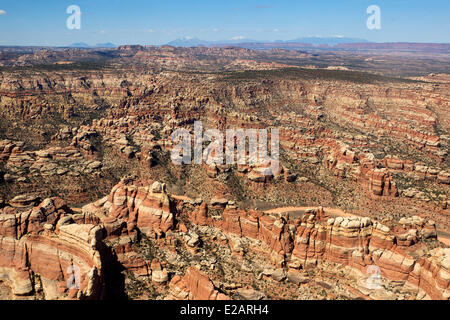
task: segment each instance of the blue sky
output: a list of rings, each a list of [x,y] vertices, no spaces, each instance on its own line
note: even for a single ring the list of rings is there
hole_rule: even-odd
[[[406,41],[411,42],[450,42],[450,0],[312,0],[276,1],[230,0],[226,1],[174,0],[37,0],[0,0],[0,45],[50,45],[63,46],[78,42],[92,44],[111,42],[117,44],[163,44],[180,37],[195,37],[206,40],[227,40],[239,37],[257,40],[287,40],[307,36],[341,36],[363,38],[371,41],[382,42]],[[369,16],[366,12],[367,6],[375,4],[381,8],[381,30],[367,30],[366,21]],[[66,8],[70,5],[78,5],[82,12],[80,30],[69,30],[66,26],[67,15]]]

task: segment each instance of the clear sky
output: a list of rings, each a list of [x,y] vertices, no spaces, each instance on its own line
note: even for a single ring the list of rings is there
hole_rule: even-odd
[[[257,40],[287,40],[308,36],[340,36],[362,38],[377,42],[450,42],[450,0],[277,0],[229,0],[225,1],[179,0],[0,0],[0,45],[38,45],[63,46],[78,42],[84,42],[91,45],[109,42],[116,44],[163,44],[175,39],[185,37],[195,37],[205,40],[228,40],[234,38],[247,38]],[[69,30],[66,26],[66,21],[69,16],[66,12],[68,5],[78,5],[81,9],[81,30]],[[366,21],[369,16],[366,12],[368,5],[378,5],[381,10],[381,30],[369,30],[366,25]]]

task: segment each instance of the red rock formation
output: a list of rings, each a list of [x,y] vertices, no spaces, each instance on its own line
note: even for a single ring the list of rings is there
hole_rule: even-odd
[[[14,294],[19,295],[27,295],[33,293],[34,287],[32,276],[38,276],[46,299],[77,298],[97,298],[101,295],[103,271],[101,253],[102,247],[100,243],[103,236],[103,231],[100,227],[88,224],[79,225],[71,223],[62,216],[68,216],[66,204],[63,200],[57,198],[45,199],[38,207],[19,213],[9,207],[0,210],[0,278],[10,285]]]
[[[165,189],[165,185],[155,181],[151,186],[140,186],[128,185],[123,181],[114,187],[108,197],[103,201],[87,205],[84,209],[85,212],[93,212],[104,211],[107,218],[105,220],[105,226],[107,230],[111,229],[107,234],[113,234],[115,229],[120,235],[124,228],[129,232],[133,232],[137,226],[140,231],[147,235],[152,235],[166,232],[174,227],[173,215],[170,211],[170,205],[168,196]]]
[[[222,293],[216,290],[213,284],[206,275],[203,274],[194,267],[189,267],[183,277],[177,276],[179,275],[174,276],[170,282],[170,298],[178,300],[229,300],[229,297]]]
[[[392,174],[385,169],[374,169],[369,176],[369,189],[373,195],[378,196],[398,196],[398,191],[392,177]]]
[[[161,285],[167,282],[168,280],[168,274],[166,268],[163,268],[163,267],[159,261],[159,260],[155,258],[151,263],[152,277],[152,282],[156,284]]]
[[[412,284],[414,287],[418,287],[422,290],[432,299],[450,299],[450,249],[436,248],[431,251],[429,257],[422,257],[418,262],[414,264],[414,268],[408,278],[408,282]]]
[[[370,265],[374,265],[380,268],[382,276],[390,280],[411,284],[415,284],[429,296],[434,299],[448,299],[450,286],[448,266],[450,255],[439,253],[442,259],[432,257],[438,253],[431,251],[431,258],[422,257],[418,260],[409,252],[417,246],[422,246],[421,241],[425,239],[436,238],[436,232],[434,222],[428,222],[421,218],[403,219],[400,223],[401,227],[396,227],[393,231],[388,227],[377,222],[373,222],[368,218],[346,218],[342,217],[330,218],[323,214],[323,210],[310,211],[294,223],[288,219],[265,216],[255,213],[247,213],[243,210],[227,209],[222,213],[222,221],[215,222],[214,226],[221,228],[224,232],[261,241],[267,246],[274,264],[279,265],[287,265],[293,269],[314,267],[322,261],[329,261],[348,266],[364,274]],[[434,270],[440,270],[441,278],[432,281],[428,279],[421,282],[420,277],[429,277],[430,272],[438,272]],[[425,265],[429,258],[436,266],[431,269],[422,270],[416,265]]]
[[[342,217],[330,218],[324,214],[323,209],[311,210],[295,221],[291,221],[288,216],[279,217],[238,209],[230,205],[222,211],[222,219],[212,219],[207,215],[208,206],[202,203],[186,215],[192,224],[215,227],[234,236],[260,240],[268,251],[272,262],[278,266],[287,266],[292,269],[307,268],[314,267],[323,261],[328,261],[351,267],[356,272],[364,274],[369,266],[374,265],[380,268],[382,276],[389,280],[398,281],[411,285],[416,284],[430,297],[448,298],[447,292],[449,283],[445,280],[447,276],[428,285],[420,280],[422,276],[427,278],[427,269],[419,272],[417,265],[429,260],[425,255],[418,259],[413,253],[425,250],[422,240],[436,238],[435,223],[419,217],[405,218],[391,228],[368,218],[346,218]],[[86,206],[84,211],[94,210],[98,216],[103,210],[107,217],[104,221],[107,230],[110,217],[130,225],[130,217],[139,215],[144,204],[152,209],[144,212],[153,212],[155,205],[160,209],[163,201],[165,210],[172,215],[170,201],[163,184],[155,183],[151,187],[127,185],[122,181],[114,188],[109,197],[95,204]],[[178,298],[196,297],[209,298],[213,291],[190,286],[200,280],[192,280],[197,277],[195,271],[190,271],[183,279],[176,277],[171,282],[171,287],[176,288]],[[149,224],[135,224],[139,229],[144,228],[156,232],[173,228],[173,224],[165,225],[166,220],[151,218]],[[431,258],[437,269],[447,272],[446,265],[449,256],[445,254],[445,259],[438,260]],[[157,267],[158,263],[154,261],[152,270],[164,273],[163,268]],[[119,235],[134,230],[126,226],[119,230]],[[383,194],[384,185],[378,185]],[[114,235],[112,231],[107,231],[110,237]]]

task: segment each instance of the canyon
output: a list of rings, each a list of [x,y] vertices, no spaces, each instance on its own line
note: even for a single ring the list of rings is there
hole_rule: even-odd
[[[414,55],[397,70],[385,71],[392,62],[371,62],[367,56],[355,55],[351,67],[347,53],[317,53],[276,49],[260,51],[241,48],[193,48],[124,46],[114,49],[34,49],[0,48],[0,283],[13,299],[188,299],[211,300],[244,299],[450,299],[450,164],[449,160],[450,142],[450,76],[445,73],[445,56],[437,55],[432,68],[425,63],[416,68],[420,57]],[[279,170],[264,175],[266,164],[200,164],[178,165],[169,158],[175,145],[169,136],[178,128],[194,132],[194,121],[202,121],[204,129],[279,129],[280,147]],[[367,285],[376,279],[376,286]]]

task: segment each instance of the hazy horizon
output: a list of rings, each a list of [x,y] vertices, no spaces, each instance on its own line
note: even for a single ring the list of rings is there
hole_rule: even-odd
[[[137,0],[99,0],[94,2],[86,0],[76,0],[66,1],[48,0],[39,2],[28,0],[18,2],[0,0],[0,46],[70,46],[75,43],[85,43],[92,46],[101,43],[155,45],[162,45],[184,37],[190,37],[208,41],[226,41],[250,39],[256,41],[285,41],[303,37],[335,37],[358,38],[373,42],[450,43],[450,26],[448,15],[450,3],[434,0],[424,3],[418,0],[405,1],[401,0],[352,1],[348,0],[339,1],[325,0],[320,2],[300,1],[248,1],[244,3],[234,0],[226,2],[186,1],[177,0],[164,2]],[[380,8],[380,29],[369,29],[366,23],[371,14],[366,11],[372,4]],[[69,29],[66,24],[71,14],[66,11],[73,4],[80,9],[80,29]]]

